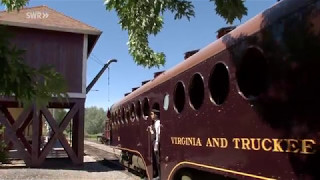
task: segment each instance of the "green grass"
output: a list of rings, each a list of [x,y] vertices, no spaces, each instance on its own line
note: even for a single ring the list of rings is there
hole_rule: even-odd
[[[97,137],[102,135],[102,133],[97,133],[99,134],[87,134],[85,135],[85,139],[93,141],[97,141]]]

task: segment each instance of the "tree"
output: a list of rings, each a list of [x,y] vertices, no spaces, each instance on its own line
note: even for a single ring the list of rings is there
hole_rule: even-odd
[[[24,51],[19,49],[15,46],[11,44],[9,40],[12,36],[3,26],[0,30],[0,96],[15,96],[18,101],[25,104],[29,104],[34,102],[38,105],[44,105],[53,97],[59,97],[61,98],[65,96],[66,89],[66,85],[62,76],[62,75],[56,72],[53,67],[48,66],[37,69],[28,66],[24,64],[23,59]],[[1,3],[5,5],[8,11],[17,10],[25,6],[28,0],[1,0]]]
[[[34,102],[39,106],[44,106],[53,96],[61,98],[65,96],[66,86],[63,77],[50,66],[43,67],[39,69],[32,68],[24,64],[23,57],[24,51],[19,49],[15,46],[10,44],[9,39],[12,35],[2,26],[0,29],[0,96],[13,96],[21,103],[27,106]],[[8,11],[17,10],[25,6],[28,0],[1,0],[1,4],[5,5]],[[0,162],[5,162],[7,157],[6,145],[3,138],[4,128],[0,122]],[[4,116],[1,113],[0,116]]]
[[[1,0],[1,4],[5,5],[8,11],[17,10],[18,10],[23,7],[27,4],[29,0]]]
[[[8,153],[7,155],[6,145],[4,141],[4,137],[3,136],[4,132],[4,128],[0,123],[0,162],[2,163],[6,162],[7,157]]]
[[[53,112],[54,117],[57,122],[57,124],[60,124],[65,116],[66,116],[67,112],[66,110],[62,109],[53,109],[51,110],[55,112]]]
[[[104,129],[105,125],[106,116],[106,112],[101,108],[94,107],[90,107],[85,109],[85,132],[89,134],[93,134],[102,133]]]
[[[165,11],[170,11],[175,14],[175,19],[179,19],[186,17],[189,21],[190,18],[195,16],[194,7],[191,1],[185,0],[105,0],[106,9],[110,11],[114,9],[120,19],[119,23],[123,30],[128,30],[129,40],[128,44],[129,48],[129,52],[133,57],[134,61],[139,65],[150,68],[153,67],[159,67],[165,64],[165,54],[162,52],[155,52],[149,47],[148,40],[149,35],[157,35],[160,31],[164,23],[163,20],[163,15]],[[211,0],[215,5],[216,13],[224,18],[226,22],[232,24],[236,18],[241,20],[242,16],[247,14],[247,9],[244,5],[244,0]]]

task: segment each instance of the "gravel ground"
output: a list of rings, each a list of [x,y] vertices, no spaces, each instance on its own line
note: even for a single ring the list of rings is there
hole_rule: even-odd
[[[110,163],[102,159],[110,159],[110,161],[116,161],[116,156],[118,155],[111,154],[103,150],[105,145],[98,146],[98,148],[89,143],[85,143],[85,153],[87,154],[84,158],[84,165],[76,167],[72,165],[69,159],[61,159],[57,160],[53,159],[47,159],[43,166],[44,167],[40,169],[30,168],[26,168],[23,164],[19,164],[19,161],[15,162],[14,165],[6,166],[4,165],[0,166],[0,180],[6,179],[10,179],[21,180],[21,179],[32,180],[92,180],[139,180],[140,178],[128,172],[121,167],[114,163]],[[108,150],[113,151],[112,148]]]

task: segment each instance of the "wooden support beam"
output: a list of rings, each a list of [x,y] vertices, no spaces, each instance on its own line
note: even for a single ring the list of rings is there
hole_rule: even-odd
[[[81,162],[83,162],[84,152],[84,102],[79,102],[79,109],[73,120],[72,135],[72,147],[78,158]]]
[[[41,129],[40,122],[39,113],[35,105],[33,105],[33,113],[32,130],[32,162],[31,166],[33,167],[37,167],[43,163],[39,161],[40,141],[40,127]]]
[[[49,111],[49,110],[45,108],[41,109],[41,111],[47,120],[54,133],[45,147],[41,153],[39,158],[39,162],[43,162],[46,157],[50,151],[53,147],[54,144],[58,139],[64,148],[70,158],[73,162],[75,164],[81,164],[83,161],[83,159],[79,159],[73,150],[70,146],[66,138],[63,133],[71,119],[75,117],[75,116],[79,110],[79,106],[78,103],[75,103],[70,110],[63,119],[59,127],[57,123],[57,122]]]
[[[12,142],[17,149],[21,157],[25,162],[27,166],[30,166],[31,164],[31,158],[30,154],[26,151],[25,152],[25,148],[21,142],[17,137],[16,135],[16,131],[14,131],[12,126],[8,119],[0,113],[0,122],[5,126],[7,134],[6,132],[6,134],[8,137]]]
[[[57,140],[59,140],[72,161],[77,165],[83,164],[84,148],[83,149],[84,129],[84,99],[69,99],[68,102],[60,102],[56,101],[50,102],[47,108],[38,109],[34,106],[25,109],[15,121],[12,115],[8,110],[8,107],[17,108],[21,106],[13,100],[9,99],[8,101],[0,101],[0,110],[4,113],[0,117],[0,122],[5,126],[6,130],[7,142],[12,142],[17,149],[22,160],[24,160],[27,166],[38,167],[42,164]],[[43,121],[41,120],[43,114],[53,131],[52,136],[41,152],[41,140]],[[48,108],[70,108],[70,110],[63,119],[60,126],[49,111]],[[71,121],[73,119],[73,137],[72,148],[69,144],[63,132]],[[27,128],[32,120],[32,145],[31,147],[24,135],[24,130]]]

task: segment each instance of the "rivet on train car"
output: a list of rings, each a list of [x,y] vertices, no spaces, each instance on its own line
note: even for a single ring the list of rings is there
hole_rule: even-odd
[[[167,161],[168,163],[169,158],[167,155],[165,158],[166,163]]]

